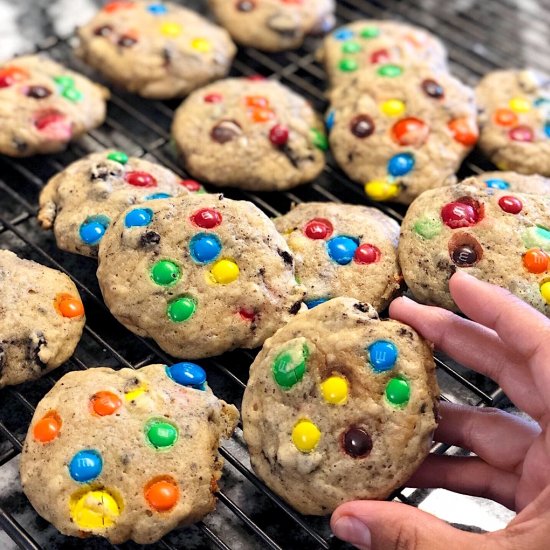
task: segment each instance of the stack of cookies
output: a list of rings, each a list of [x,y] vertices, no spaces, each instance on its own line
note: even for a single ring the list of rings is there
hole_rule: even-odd
[[[333,28],[335,1],[209,0],[210,11],[224,28],[177,4],[139,0],[119,0],[107,3],[91,21],[79,29],[77,55],[117,87],[151,100],[185,98],[173,117],[172,133],[178,156],[190,179],[147,159],[109,148],[81,158],[53,177],[41,191],[37,221],[54,235],[59,249],[98,260],[97,277],[105,303],[113,316],[132,333],[152,340],[175,360],[168,365],[150,365],[137,370],[98,368],[65,374],[38,406],[28,432],[21,460],[22,487],[37,511],[66,535],[105,537],[117,545],[131,539],[140,544],[155,542],[172,529],[198,521],[213,510],[223,463],[217,448],[235,429],[240,413],[211,392],[204,368],[191,362],[241,348],[262,348],[252,366],[243,402],[243,430],[255,471],[271,489],[304,514],[326,515],[348,499],[385,498],[408,479],[429,451],[437,421],[438,390],[432,349],[411,327],[378,317],[406,286],[419,301],[456,310],[448,289],[449,278],[459,268],[506,288],[550,317],[550,157],[550,78],[528,70],[498,71],[484,77],[476,92],[448,73],[447,54],[442,42],[427,31],[400,22],[359,20],[330,32],[318,52],[328,76],[330,106],[324,121],[307,100],[278,81],[254,77],[228,77],[238,45],[281,53]],[[68,276],[0,249],[0,387],[33,381],[67,361],[76,349],[85,325],[84,307],[76,286]],[[57,152],[104,121],[109,90],[47,58],[25,55],[0,67],[1,154],[17,157]],[[402,225],[372,205],[309,202],[271,219],[250,202],[205,192],[227,187],[259,192],[280,192],[313,181],[324,171],[328,148],[348,178],[363,185],[370,202],[393,201],[409,207]],[[503,171],[486,173],[457,184],[459,165],[479,140],[480,149]]]

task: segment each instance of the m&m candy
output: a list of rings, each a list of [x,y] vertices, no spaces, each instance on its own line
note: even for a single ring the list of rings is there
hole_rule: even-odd
[[[69,472],[74,481],[83,483],[87,483],[98,477],[101,473],[103,466],[103,461],[101,456],[98,451],[92,450],[83,450],[76,453],[71,460],[69,464]]]
[[[303,453],[310,453],[316,448],[320,440],[321,433],[317,426],[313,422],[306,420],[300,420],[294,427],[292,431],[292,441],[298,450]]]
[[[90,400],[91,407],[94,413],[99,416],[109,416],[117,412],[122,407],[122,399],[116,394],[109,391],[100,391],[93,395]]]
[[[466,117],[454,119],[448,123],[448,127],[454,139],[463,145],[469,147],[476,144],[478,137],[478,131],[474,121]]]
[[[532,248],[525,253],[523,257],[523,263],[525,267],[530,273],[534,273],[538,274],[547,271],[549,266],[549,257],[547,253],[542,250],[538,248]]]
[[[309,238],[315,240],[323,240],[327,238],[331,235],[333,231],[333,227],[330,221],[326,219],[322,218],[315,218],[306,223],[304,230],[304,234]]]
[[[547,304],[550,304],[550,281],[546,281],[540,285],[540,292],[542,297]]]
[[[348,395],[348,383],[346,379],[341,376],[332,376],[321,383],[321,391],[324,399],[328,404],[341,405],[347,401]]]
[[[141,227],[146,226],[150,224],[153,218],[153,211],[148,208],[137,208],[132,210],[126,214],[124,222],[127,228],[137,227]]]
[[[50,411],[44,416],[34,425],[32,433],[35,440],[44,443],[50,442],[57,438],[60,432],[62,425],[61,417],[54,411]]]
[[[180,362],[166,367],[166,374],[179,385],[201,389],[206,382],[206,372],[197,364],[189,362]]]
[[[170,286],[175,284],[179,279],[181,275],[181,271],[179,267],[175,262],[168,260],[160,260],[154,264],[151,270],[151,277],[156,284],[163,286]]]
[[[229,284],[233,282],[238,279],[240,272],[238,265],[234,261],[226,259],[223,259],[216,262],[213,266],[210,272],[212,280],[216,283],[221,284]]]
[[[401,75],[403,72],[403,68],[397,65],[391,64],[386,64],[381,66],[380,66],[377,72],[378,75],[383,77],[394,78]]]
[[[492,178],[485,180],[485,183],[488,188],[494,189],[505,190],[509,188],[510,184],[504,180],[499,178]]]
[[[157,182],[156,178],[147,172],[141,171],[131,171],[125,174],[125,181],[129,184],[138,187],[157,187]]]
[[[392,378],[387,384],[385,392],[386,397],[389,403],[397,407],[404,407],[408,402],[410,398],[410,387],[408,382],[401,378]]]
[[[425,94],[431,97],[436,99],[440,99],[444,97],[444,90],[442,86],[436,81],[432,79],[427,79],[422,82],[421,87]]]
[[[373,180],[365,184],[365,194],[371,199],[375,201],[387,201],[397,197],[400,191],[399,185],[391,182],[378,180]]]
[[[369,115],[361,114],[356,116],[351,120],[350,125],[350,129],[353,134],[357,137],[362,139],[371,136],[375,129],[375,124],[373,119]]]
[[[196,310],[197,304],[195,300],[187,295],[182,297],[179,297],[169,302],[167,309],[167,314],[169,319],[177,323],[186,321],[192,317]]]
[[[389,174],[393,177],[400,177],[405,175],[412,171],[415,165],[415,156],[411,153],[400,153],[395,155],[389,160],[387,168]]]
[[[441,211],[441,218],[446,225],[453,229],[463,227],[468,227],[474,225],[478,222],[478,215],[475,209],[471,204],[460,202],[454,202],[445,205]]]
[[[147,424],[145,432],[147,440],[153,447],[160,449],[165,449],[174,445],[178,438],[178,429],[172,424],[163,420],[155,420]]]
[[[517,214],[521,212],[523,205],[521,201],[517,197],[509,196],[504,196],[499,199],[498,203],[501,209],[505,212],[512,214]]]
[[[284,389],[290,389],[302,379],[307,369],[307,362],[309,355],[309,351],[306,345],[296,347],[282,352],[276,357],[272,366],[272,372],[275,382]]]
[[[400,145],[408,145],[418,147],[425,143],[429,135],[429,126],[423,121],[414,117],[408,117],[400,120],[393,125],[391,132],[392,138]]]
[[[337,236],[327,241],[327,249],[329,257],[338,264],[343,265],[349,264],[353,259],[355,252],[358,247],[358,243],[354,238],[346,236]]]
[[[77,493],[76,498],[71,498],[70,505],[71,518],[79,528],[86,531],[93,530],[105,529],[113,526],[120,515],[121,509],[116,499],[106,489],[101,490],[90,490],[83,494]]]
[[[202,228],[207,229],[212,229],[216,227],[222,223],[222,216],[220,212],[216,210],[209,208],[204,208],[195,212],[191,217],[191,221],[196,225]]]
[[[107,159],[124,165],[128,162],[129,158],[127,154],[123,152],[119,151],[112,151],[114,152],[108,154]]]
[[[175,480],[169,477],[156,480],[147,485],[144,492],[145,499],[152,509],[158,512],[165,512],[170,510],[178,503],[180,491]]]
[[[277,147],[283,147],[288,142],[289,136],[289,131],[286,126],[281,124],[277,124],[270,130],[269,134],[269,138],[272,144]]]
[[[375,263],[379,261],[381,256],[381,252],[376,246],[366,243],[360,245],[356,250],[354,254],[354,262],[360,264],[370,264]]]
[[[55,305],[57,309],[62,316],[66,318],[75,318],[84,315],[84,308],[82,302],[77,298],[69,294],[61,294],[56,297]]]
[[[390,370],[395,366],[398,356],[398,350],[396,345],[392,342],[384,340],[379,340],[369,345],[368,350],[369,362],[374,372],[378,373]]]
[[[106,225],[100,221],[96,219],[88,219],[80,226],[79,230],[79,234],[80,238],[84,244],[92,246],[98,244],[103,237],[106,231]]]
[[[392,117],[401,116],[406,110],[406,106],[404,102],[398,99],[391,99],[387,100],[381,104],[380,109],[384,115]]]
[[[208,233],[199,233],[192,238],[189,245],[190,255],[195,262],[203,264],[209,263],[215,260],[220,254],[222,250],[222,245],[217,235]]]
[[[534,134],[533,130],[528,126],[524,125],[520,125],[513,128],[509,131],[509,136],[511,140],[521,142],[532,142],[534,139]]]
[[[365,429],[357,427],[350,427],[342,436],[342,447],[347,454],[354,458],[365,458],[371,452],[373,445],[372,439]]]

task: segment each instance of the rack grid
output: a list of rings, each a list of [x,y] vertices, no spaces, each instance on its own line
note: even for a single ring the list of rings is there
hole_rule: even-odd
[[[38,194],[49,178],[71,162],[91,152],[111,147],[164,164],[185,177],[189,177],[178,165],[170,140],[170,123],[178,101],[148,101],[114,89],[105,125],[72,144],[65,153],[22,160],[0,157],[0,248],[9,248],[20,255],[61,270],[72,277],[83,297],[88,319],[82,341],[70,361],[37,382],[0,390],[0,475],[0,483],[8,477],[8,490],[0,491],[0,529],[23,550],[73,548],[84,543],[62,536],[35,513],[22,493],[15,474],[22,443],[36,404],[61,376],[71,370],[102,366],[137,368],[153,362],[172,362],[154,343],[131,334],[111,317],[101,298],[95,275],[95,261],[58,251],[50,234],[40,231],[35,218]],[[530,66],[550,72],[550,58],[544,55],[544,46],[550,47],[550,1],[521,5],[513,0],[461,0],[445,3],[434,0],[339,0],[337,13],[340,24],[360,18],[398,19],[428,28],[443,39],[450,52],[451,72],[473,85],[484,73],[499,67]],[[217,511],[194,526],[174,531],[149,549],[201,548],[240,549],[255,548],[333,548],[341,545],[330,533],[327,519],[302,517],[271,492],[251,471],[240,427],[221,450],[225,463]],[[324,71],[315,58],[316,40],[308,40],[302,49],[272,56],[249,48],[241,48],[232,69],[233,76],[258,74],[281,81],[308,98],[319,112],[326,110]],[[315,183],[280,193],[252,193],[229,189],[225,194],[231,198],[250,200],[272,217],[287,211],[293,203],[316,200],[370,204],[360,186],[350,181],[330,158],[326,168]],[[438,354],[436,360],[443,399],[479,406],[510,406],[501,389],[491,381]],[[206,368],[211,389],[220,397],[239,406],[254,352],[240,350],[200,362]],[[50,37],[36,49],[101,82],[97,75],[73,56],[74,37]],[[494,168],[474,152],[463,165],[460,176]],[[418,490],[406,493],[399,491],[390,497],[417,506],[430,491]],[[403,208],[384,205],[374,205],[401,222]],[[113,548],[106,540],[89,538],[84,547],[102,549]],[[205,13],[205,1],[195,0],[184,3]],[[435,444],[433,452],[448,452],[447,446]],[[129,542],[116,548],[133,549],[139,546]]]

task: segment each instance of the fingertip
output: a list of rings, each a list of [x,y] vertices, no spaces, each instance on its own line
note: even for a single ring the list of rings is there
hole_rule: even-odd
[[[389,314],[391,318],[397,318],[401,316],[403,312],[406,312],[410,307],[415,305],[415,302],[406,296],[402,296],[397,298],[392,301],[389,307]]]

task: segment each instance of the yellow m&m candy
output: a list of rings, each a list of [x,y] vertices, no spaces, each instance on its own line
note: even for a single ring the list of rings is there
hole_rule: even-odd
[[[331,376],[321,384],[321,390],[325,401],[330,404],[340,405],[345,403],[347,401],[348,393],[348,384],[345,378],[338,376]]]
[[[239,277],[240,271],[238,266],[235,262],[226,259],[222,259],[215,263],[210,272],[212,278],[216,283],[221,284],[228,284],[235,281]]]
[[[526,99],[521,97],[514,97],[509,102],[509,106],[511,110],[517,113],[523,113],[528,112],[531,108],[530,102]]]
[[[212,44],[207,39],[201,38],[196,38],[191,41],[191,47],[201,53],[207,53],[211,51],[212,49]]]
[[[550,281],[545,281],[540,287],[540,292],[543,298],[546,302],[548,304],[550,304]]]
[[[171,22],[164,22],[160,27],[160,31],[162,35],[169,37],[177,37],[182,33],[183,29],[181,25],[177,23]]]
[[[376,180],[366,183],[365,187],[365,191],[368,197],[376,201],[386,201],[396,197],[399,193],[399,186],[395,184],[385,181]]]
[[[391,99],[382,103],[380,108],[384,115],[395,117],[400,116],[405,113],[406,109],[405,103],[403,101],[396,99]]]
[[[308,453],[314,450],[318,444],[321,436],[321,432],[314,423],[306,420],[300,420],[294,427],[292,433],[292,441],[298,450],[303,453]]]
[[[108,528],[114,525],[121,512],[119,505],[112,495],[108,492],[104,490],[93,490],[87,492],[79,498],[72,500],[70,506],[72,520],[83,530],[95,530]]]

